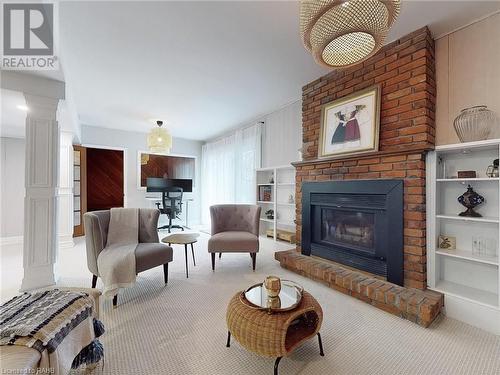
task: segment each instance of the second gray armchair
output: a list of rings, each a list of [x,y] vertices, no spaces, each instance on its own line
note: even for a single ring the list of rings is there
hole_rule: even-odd
[[[256,255],[259,250],[259,233],[260,213],[261,209],[258,205],[240,204],[224,204],[220,205],[215,205],[210,207],[211,221],[211,237],[208,243],[208,250],[211,255],[212,265],[212,270],[215,270],[215,263],[216,253],[219,253],[219,257],[225,252],[249,253],[251,257],[253,270],[255,270],[256,262]]]

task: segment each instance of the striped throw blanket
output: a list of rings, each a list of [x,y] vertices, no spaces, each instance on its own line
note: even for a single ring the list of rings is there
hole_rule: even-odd
[[[0,345],[18,345],[36,349],[41,353],[41,360],[40,367],[49,369],[54,374],[66,374],[73,368],[99,361],[102,356],[102,345],[97,341],[96,337],[100,336],[104,331],[101,323],[93,318],[94,300],[86,293],[54,289],[46,291],[31,293],[26,293],[15,297],[0,307]]]

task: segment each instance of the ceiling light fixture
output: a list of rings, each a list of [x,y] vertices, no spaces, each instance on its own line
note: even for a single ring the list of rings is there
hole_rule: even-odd
[[[318,64],[328,67],[345,67],[353,65],[365,60],[374,54],[383,46],[389,30],[398,16],[400,9],[400,0],[351,0],[347,1],[341,0],[301,0],[300,11],[300,34],[305,47],[310,51]]]
[[[152,128],[148,136],[147,143],[148,141],[148,147],[151,152],[162,153],[169,153],[171,149],[172,145],[172,137],[168,130],[162,127],[164,121],[158,120],[156,122],[157,126]]]
[[[30,109],[25,105],[17,105],[16,107],[20,110],[27,112]]]

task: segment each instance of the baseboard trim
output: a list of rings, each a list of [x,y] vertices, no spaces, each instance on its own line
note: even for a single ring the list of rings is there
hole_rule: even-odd
[[[61,249],[72,248],[74,247],[74,243],[73,236],[71,235],[60,235],[59,238],[59,248]]]
[[[23,236],[11,236],[7,237],[0,237],[0,245],[6,246],[7,245],[12,245],[23,244]]]
[[[11,236],[7,237],[0,237],[0,245],[4,246],[11,245],[22,245],[23,243],[23,236]],[[61,235],[63,236],[59,236],[59,247],[62,248],[70,248],[74,247],[74,241],[72,235]]]

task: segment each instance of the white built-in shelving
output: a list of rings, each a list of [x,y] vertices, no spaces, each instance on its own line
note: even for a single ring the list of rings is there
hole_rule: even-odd
[[[500,139],[440,146],[427,155],[427,263],[428,287],[445,294],[445,306],[447,315],[500,335],[500,278],[499,255],[500,233],[500,178],[491,178],[486,175],[486,170],[500,154]],[[468,185],[485,198],[485,202],[475,209],[482,217],[465,217],[458,214],[466,209],[456,199],[467,190]],[[451,236],[456,238],[456,249],[442,249],[438,247],[439,235]],[[457,178],[457,171],[476,170],[476,178]],[[480,250],[474,249],[473,241],[479,239],[486,245]]]
[[[260,227],[261,235],[265,236],[268,229],[273,229],[274,239],[277,240],[276,236],[277,230],[281,229],[295,233],[295,168],[290,165],[276,167],[262,168],[256,170],[257,193],[256,203],[261,206],[261,223]],[[259,193],[260,189],[267,186],[271,193],[270,201],[263,201]],[[264,213],[270,209],[274,210],[274,219],[268,219]],[[290,201],[290,195],[294,201]]]
[[[465,221],[473,222],[492,223],[499,223],[499,218],[497,217],[466,217],[447,214],[449,215],[438,214],[435,218],[448,220]]]
[[[481,177],[479,178],[439,178],[435,180],[438,182],[453,182],[466,183],[484,181],[494,182],[498,182],[500,178]]]

